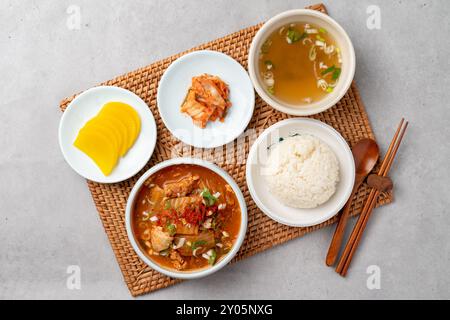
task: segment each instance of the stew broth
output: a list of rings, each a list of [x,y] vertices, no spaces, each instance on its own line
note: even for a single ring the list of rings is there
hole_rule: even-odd
[[[137,197],[133,214],[133,226],[135,236],[140,247],[153,260],[162,267],[184,271],[192,271],[213,265],[230,251],[238,236],[241,218],[241,212],[238,200],[233,190],[221,176],[206,168],[197,165],[181,164],[167,167],[153,174],[144,184]]]

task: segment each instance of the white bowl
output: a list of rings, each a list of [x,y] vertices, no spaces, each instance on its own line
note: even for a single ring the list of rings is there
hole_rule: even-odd
[[[238,186],[229,174],[214,164],[200,159],[192,158],[174,158],[160,163],[151,168],[141,176],[132,189],[127,202],[125,219],[128,238],[133,248],[140,258],[149,266],[155,270],[168,276],[173,278],[186,279],[193,279],[203,277],[211,274],[222,268],[232,260],[240,248],[244,240],[247,228],[247,221],[248,221],[246,204],[242,193]],[[132,217],[135,200],[143,184],[151,175],[164,168],[178,164],[192,164],[204,167],[220,175],[232,188],[238,200],[241,212],[241,223],[238,236],[231,250],[213,266],[195,271],[177,271],[165,268],[156,263],[143,252],[137,243],[133,232],[132,223]]]
[[[221,146],[234,140],[245,130],[252,116],[254,108],[255,95],[251,81],[246,71],[237,61],[222,53],[215,51],[204,50],[190,53],[183,56],[172,63],[164,73],[159,83],[157,97],[157,105],[162,119],[165,125],[174,136],[185,143],[198,148],[213,148]],[[194,125],[192,119],[187,115],[180,112],[180,107],[186,96],[192,77],[200,75],[206,73],[220,77],[229,87],[232,106],[227,112],[224,122],[216,121],[207,123],[206,127],[202,129]]]
[[[355,69],[355,52],[351,41],[344,29],[334,20],[327,15],[314,10],[304,9],[297,9],[284,12],[277,15],[266,22],[256,34],[251,44],[248,59],[248,68],[250,77],[257,92],[264,101],[271,106],[280,111],[291,115],[302,116],[306,116],[316,114],[324,111],[336,104],[345,94],[349,88],[354,77]],[[336,42],[341,51],[342,61],[342,72],[338,82],[332,93],[327,94],[323,99],[312,103],[306,106],[297,106],[286,103],[279,100],[267,93],[265,89],[258,71],[259,53],[261,46],[271,33],[290,23],[310,23],[325,28]]]
[[[319,224],[333,217],[344,206],[350,195],[354,184],[355,176],[355,167],[353,155],[347,143],[341,135],[334,129],[330,126],[317,120],[302,118],[292,118],[277,123],[268,128],[262,133],[251,147],[247,161],[246,174],[247,183],[251,196],[259,208],[267,215],[271,218],[283,224],[298,227],[306,227]],[[280,137],[286,137],[297,133],[313,135],[327,144],[335,154],[339,162],[340,180],[338,183],[335,194],[325,203],[313,209],[300,209],[287,206],[278,201],[269,191],[264,177],[261,173],[261,169],[264,164],[264,159],[267,159],[269,146],[278,142]]]
[[[143,168],[149,160],[154,150],[156,143],[157,133],[156,124],[153,115],[148,106],[141,98],[132,92],[118,87],[110,86],[100,86],[86,90],[75,98],[69,105],[65,111],[60,121],[59,132],[59,142],[60,148],[67,163],[80,175],[89,180],[101,183],[116,183],[127,179],[133,176]],[[77,148],[73,144],[79,131],[87,121],[96,116],[104,104],[111,101],[115,101],[127,103],[135,109],[139,115],[141,120],[141,130],[139,135],[134,144],[124,157],[119,159],[118,163],[110,175],[105,176],[91,158]]]

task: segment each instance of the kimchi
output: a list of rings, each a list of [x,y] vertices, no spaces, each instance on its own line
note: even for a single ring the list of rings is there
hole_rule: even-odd
[[[185,99],[181,106],[180,111],[191,117],[195,125],[201,128],[205,128],[208,122],[218,120],[222,122],[224,121],[227,111],[231,107],[231,103],[229,99],[229,88],[227,84],[219,78],[219,77],[207,74],[203,74],[192,78],[192,82]]]

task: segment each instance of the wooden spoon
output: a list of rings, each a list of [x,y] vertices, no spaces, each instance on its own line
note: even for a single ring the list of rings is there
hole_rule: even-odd
[[[331,267],[335,262],[340,249],[349,215],[352,201],[359,187],[374,167],[379,157],[379,149],[377,143],[371,139],[366,138],[359,141],[353,146],[352,151],[355,163],[355,170],[356,172],[354,186],[351,194],[341,214],[334,234],[326,258],[326,264]]]

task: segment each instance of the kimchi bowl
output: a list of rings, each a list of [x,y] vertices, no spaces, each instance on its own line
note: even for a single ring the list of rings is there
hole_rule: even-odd
[[[149,267],[172,278],[193,279],[209,275],[224,267],[237,253],[245,237],[247,226],[247,210],[244,198],[238,186],[230,175],[214,164],[200,159],[190,158],[175,158],[163,162],[151,168],[136,182],[127,201],[125,221],[128,238],[135,252]]]

